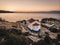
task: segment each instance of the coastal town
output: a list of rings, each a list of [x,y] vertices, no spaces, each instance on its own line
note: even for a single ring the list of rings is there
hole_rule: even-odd
[[[0,18],[0,44],[5,45],[5,42],[8,42],[7,45],[17,45],[18,44],[18,45],[25,45],[26,44],[26,45],[59,45],[60,44],[60,20],[57,19],[54,19],[54,18],[44,18],[44,19],[42,19],[41,21],[37,19],[33,19],[32,17],[31,19],[28,20],[21,20],[21,21],[17,21],[17,22],[9,22],[9,21],[5,21],[5,20],[3,20]],[[13,39],[16,39],[15,42],[14,41],[13,42],[9,42],[9,41],[12,41]],[[24,39],[25,41],[23,41]],[[17,40],[17,42],[16,41]],[[40,42],[42,42],[40,43]],[[22,42],[21,42],[22,41]],[[45,42],[44,42],[45,41]],[[18,42],[18,43],[17,42]],[[21,42],[21,43],[20,42]],[[4,43],[4,44],[3,44]],[[9,43],[10,43],[10,44]],[[16,43],[16,44],[15,44]],[[24,44],[23,44],[24,43]],[[44,43],[44,44],[43,44]]]

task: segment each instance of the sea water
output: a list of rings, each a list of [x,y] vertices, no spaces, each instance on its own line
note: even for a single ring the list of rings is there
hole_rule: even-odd
[[[0,13],[0,18],[2,18],[8,21],[13,22],[19,21],[22,20],[27,20],[31,18],[38,19],[40,20],[44,18],[55,18],[60,20],[60,14],[56,14],[55,12],[55,14],[51,13]]]

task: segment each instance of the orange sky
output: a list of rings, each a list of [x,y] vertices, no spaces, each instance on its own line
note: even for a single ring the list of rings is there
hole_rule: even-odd
[[[59,4],[60,0],[0,0],[0,10],[4,10],[13,11],[45,11],[56,10],[60,10],[60,2]]]

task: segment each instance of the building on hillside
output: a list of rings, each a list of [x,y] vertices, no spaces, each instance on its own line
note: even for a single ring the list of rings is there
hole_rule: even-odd
[[[39,20],[30,19],[29,21],[28,19],[28,27],[30,31],[35,32],[39,32],[41,29],[41,25],[39,21]]]

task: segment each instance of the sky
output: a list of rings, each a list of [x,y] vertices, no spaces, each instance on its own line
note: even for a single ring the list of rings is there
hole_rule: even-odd
[[[60,11],[60,2],[59,4],[60,0],[0,0],[0,10],[4,10],[13,11],[45,11],[58,10]]]

